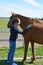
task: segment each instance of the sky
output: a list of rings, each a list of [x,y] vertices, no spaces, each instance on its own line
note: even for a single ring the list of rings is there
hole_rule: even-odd
[[[0,16],[3,17],[9,17],[13,14],[11,13],[15,13],[23,15],[28,17],[41,18],[43,17],[43,0],[0,0]]]

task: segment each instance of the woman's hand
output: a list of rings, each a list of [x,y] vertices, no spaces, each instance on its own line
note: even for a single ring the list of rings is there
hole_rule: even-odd
[[[33,27],[32,24],[30,24],[25,28],[27,29],[31,29]]]

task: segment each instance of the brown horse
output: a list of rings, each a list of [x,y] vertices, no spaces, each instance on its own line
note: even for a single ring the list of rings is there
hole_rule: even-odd
[[[34,51],[34,42],[41,44],[43,44],[43,23],[40,22],[34,19],[27,17],[17,14],[12,14],[12,16],[10,18],[10,22],[8,23],[10,23],[12,18],[19,18],[21,20],[20,25],[23,30],[28,24],[32,24],[33,26],[33,28],[31,29],[23,35],[25,44],[24,56],[23,61],[23,63],[26,59],[27,53],[29,41],[31,42],[32,52],[32,57],[33,55],[32,62],[35,60]]]

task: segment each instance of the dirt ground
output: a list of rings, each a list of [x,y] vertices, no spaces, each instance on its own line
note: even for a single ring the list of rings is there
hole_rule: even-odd
[[[8,33],[0,33],[0,47],[9,47],[9,41],[7,41],[5,40],[9,40],[9,38],[10,34]],[[18,38],[16,42],[16,46],[23,46],[24,41],[22,40],[24,40],[22,35],[18,35]],[[4,39],[5,41],[3,41]]]
[[[6,41],[6,40],[9,40],[9,36],[10,34],[9,33],[0,33],[0,47],[9,47],[9,41]],[[18,37],[17,41],[16,41],[16,46],[19,46],[19,47],[24,45],[24,39],[23,36],[19,34]],[[35,43],[35,46],[40,46],[40,45]],[[29,46],[31,46],[31,44],[29,43]],[[4,42],[3,40],[5,40]],[[6,39],[6,40],[5,40]]]

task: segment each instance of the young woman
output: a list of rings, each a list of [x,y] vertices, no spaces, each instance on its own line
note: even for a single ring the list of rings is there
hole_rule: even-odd
[[[15,63],[13,63],[13,59],[16,47],[16,40],[18,36],[18,34],[25,34],[28,30],[32,28],[32,24],[28,25],[23,31],[19,31],[17,27],[19,25],[19,21],[21,21],[17,18],[13,18],[11,21],[13,22],[10,24],[8,22],[8,28],[10,28],[10,39],[9,37],[10,49],[8,55],[8,60],[10,63],[10,65],[18,65]]]

